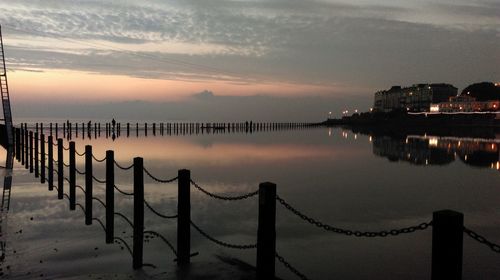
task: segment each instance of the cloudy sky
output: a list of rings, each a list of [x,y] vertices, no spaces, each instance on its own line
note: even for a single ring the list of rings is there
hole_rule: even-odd
[[[425,82],[448,82],[461,89],[472,82],[500,80],[500,2],[493,0],[422,0],[418,1],[394,0],[205,0],[159,1],[0,0],[0,16],[8,64],[14,116],[19,117],[65,117],[69,114],[77,118],[118,116],[122,118],[212,120],[230,119],[322,120],[330,110],[335,116],[345,109],[367,110],[371,105],[373,92],[396,84],[407,85]]]

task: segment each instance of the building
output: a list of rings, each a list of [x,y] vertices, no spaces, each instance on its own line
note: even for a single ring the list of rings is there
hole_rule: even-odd
[[[498,111],[500,107],[500,100],[477,101],[474,97],[467,95],[460,95],[455,97],[451,97],[448,102],[443,102],[436,104],[432,104],[433,111],[444,112],[477,112]]]
[[[373,110],[376,112],[388,112],[396,110],[402,110],[414,112],[429,112],[431,108],[431,104],[435,104],[449,101],[449,98],[457,95],[458,89],[450,84],[439,83],[441,84],[418,84],[408,87],[394,86],[387,90],[380,91],[375,93]]]

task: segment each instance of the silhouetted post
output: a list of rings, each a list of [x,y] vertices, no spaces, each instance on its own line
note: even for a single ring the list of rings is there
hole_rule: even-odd
[[[129,137],[130,133],[130,123],[127,123],[127,137]]]
[[[33,133],[31,130],[29,133],[30,148],[29,146],[29,157],[30,161],[29,166],[30,173],[33,173]]]
[[[136,123],[136,137],[140,136],[139,135],[139,125],[140,124]]]
[[[145,123],[145,127],[144,132],[145,130],[145,136],[147,136],[148,131],[148,127],[147,123]]]
[[[177,264],[182,266],[190,263],[190,217],[191,219],[190,210],[190,170],[183,169],[178,171],[178,216],[177,220],[178,224],[177,233]]]
[[[53,190],[53,175],[54,169],[53,162],[53,137],[51,134],[48,138],[48,190],[51,191]]]
[[[39,147],[38,136],[38,132],[35,132],[34,137],[34,141],[35,147],[34,145],[35,160],[34,158],[35,164],[35,178],[38,178],[39,176]]]
[[[76,158],[75,143],[76,142],[72,141],[69,144],[69,166],[70,164],[69,171],[69,178],[70,184],[69,188],[70,206],[70,210],[75,210],[76,206]]]
[[[53,126],[51,122],[49,125],[49,135],[52,136],[52,134]]]
[[[441,210],[433,213],[432,228],[433,228],[432,237],[432,280],[439,280],[443,279],[452,280],[458,280],[462,279],[463,240],[463,225],[464,217],[462,213],[457,212],[450,210]]]
[[[144,185],[143,162],[143,158],[137,156],[134,160],[134,223],[133,246],[133,268],[138,269],[142,267],[143,263],[143,246],[144,216]]]
[[[39,126],[38,121],[35,125],[36,129],[35,127],[35,132],[38,133]]]
[[[93,185],[93,169],[92,165],[93,161],[92,154],[92,145],[86,145],[85,148],[85,225],[92,225],[92,219],[93,211],[92,207]]]
[[[58,123],[56,123],[55,126],[55,134],[57,140],[58,137]]]
[[[21,124],[21,152],[20,150],[21,156],[21,164],[24,165],[25,159],[25,146],[26,144],[25,139],[25,135],[26,131],[23,126],[23,124]]]
[[[57,138],[58,158],[58,199],[63,199],[64,176],[64,172],[63,167],[64,169],[63,162],[64,164],[63,153],[63,139],[59,138],[58,140]]]
[[[21,146],[21,131],[18,127],[16,130],[16,157],[18,161],[20,160]]]
[[[63,137],[66,137],[66,123],[63,123]]]
[[[111,149],[106,152],[106,243],[113,243],[114,237],[114,153]]]
[[[45,136],[42,132],[40,139],[40,145],[41,163],[41,182],[42,184],[45,183],[46,167],[45,163],[46,159],[45,148]]]
[[[78,139],[78,123],[75,123],[75,135]]]
[[[153,135],[156,135],[156,123],[153,123]]]
[[[259,210],[258,225],[257,248],[257,279],[275,279],[275,271],[276,233],[275,229],[276,211],[276,185],[272,183],[267,182],[259,184]]]

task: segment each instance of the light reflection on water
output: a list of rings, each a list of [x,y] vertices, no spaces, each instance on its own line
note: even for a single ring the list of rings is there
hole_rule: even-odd
[[[158,177],[165,178],[175,177],[178,169],[187,168],[191,170],[193,180],[212,192],[228,194],[240,194],[255,190],[260,182],[271,181],[278,185],[278,194],[303,212],[324,222],[342,228],[373,231],[411,226],[430,221],[433,211],[448,208],[463,212],[467,226],[498,242],[500,234],[498,200],[500,196],[498,163],[499,159],[498,139],[435,137],[431,135],[408,135],[401,137],[374,134],[370,136],[345,130],[320,128],[306,130],[256,133],[252,134],[220,134],[181,136],[118,137],[114,142],[109,138],[75,139],[78,152],[83,152],[85,144],[92,144],[96,157],[103,158],[107,149],[115,150],[115,160],[127,167],[135,156],[144,157],[145,167]],[[325,232],[301,220],[278,205],[277,220],[277,248],[281,255],[312,279],[326,279],[333,277],[348,279],[423,279],[430,278],[431,230],[386,238],[358,238],[341,236]],[[57,201],[55,193],[50,193],[17,165],[14,180],[11,217],[44,216],[44,222],[39,224],[32,242],[43,243],[58,233],[42,234],[57,225],[61,226],[69,223],[81,225],[69,227],[65,235],[82,238],[81,231],[88,231],[84,224],[83,215],[58,209],[68,201]],[[192,220],[212,235],[227,242],[240,244],[256,242],[257,206],[255,198],[240,202],[226,202],[214,200],[193,189],[192,194]],[[464,236],[464,278],[498,278],[500,274],[497,254]],[[146,200],[166,214],[176,213],[176,184],[161,185],[146,179]],[[221,249],[203,238],[192,229],[193,252],[201,252],[193,261],[213,260],[213,253],[224,253],[255,264],[255,251],[244,252]],[[160,243],[154,246],[145,245],[145,261],[160,266],[151,273],[174,270],[173,255]],[[159,231],[175,244],[175,222],[156,218],[146,209],[146,228]],[[132,201],[117,193],[115,197],[117,210],[132,218]],[[131,190],[132,181],[131,172],[116,170],[116,184],[127,191]],[[104,235],[97,225],[84,237],[104,248]],[[130,231],[124,222],[115,217],[116,231],[129,239]],[[126,254],[107,249],[103,256],[117,262]],[[65,256],[77,262],[84,261],[85,257],[76,252],[83,243]],[[95,176],[104,179],[104,164],[95,163]],[[277,262],[278,275],[284,278],[295,278]],[[95,195],[104,199],[104,187],[96,185]],[[96,202],[94,206],[95,215],[104,215]],[[83,204],[83,194],[77,190],[78,201]],[[79,169],[83,170],[83,158],[78,158]],[[78,183],[84,185],[84,177],[79,177]],[[131,260],[125,260],[121,266],[128,266]]]

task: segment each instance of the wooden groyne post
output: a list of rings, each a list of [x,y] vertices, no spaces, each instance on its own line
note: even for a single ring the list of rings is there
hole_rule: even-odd
[[[64,169],[63,144],[63,139],[59,138],[57,139],[58,157],[58,199],[63,199],[64,183]]]
[[[190,170],[183,169],[178,171],[178,203],[177,234],[177,265],[182,266],[190,263],[190,223],[191,219],[190,194],[190,187],[191,181],[190,174]]]
[[[113,243],[114,239],[114,179],[114,151],[108,150],[106,153],[106,243]]]
[[[69,181],[70,185],[69,186],[69,190],[70,210],[75,210],[76,208],[76,154],[75,143],[76,142],[72,141],[69,144]]]
[[[463,240],[464,218],[463,214],[461,213],[450,210],[441,210],[433,213],[432,228],[432,280],[458,280],[462,279]]]
[[[257,244],[257,279],[275,279],[275,263],[276,241],[276,232],[275,228],[276,216],[276,186],[274,183],[267,182],[259,184],[259,208],[258,221]]]
[[[53,162],[54,164],[53,149],[53,137],[51,134],[48,138],[48,190],[51,191],[53,190],[53,183],[54,167]]]
[[[29,172],[32,173],[34,172],[34,168],[33,163],[34,165],[33,150],[33,131],[30,131],[29,134],[30,147],[29,148],[29,160],[30,158],[29,165]]]
[[[43,184],[45,183],[46,175],[46,162],[45,143],[45,135],[42,133],[40,137],[40,145],[41,163],[41,178],[40,182]]]
[[[85,225],[91,225],[92,223],[93,207],[92,203],[93,189],[93,167],[92,165],[93,161],[92,154],[92,145],[86,145],[85,148]]]
[[[143,263],[144,222],[144,177],[143,158],[139,157],[135,157],[133,162],[134,164],[133,171],[134,169],[134,191],[133,195],[134,203],[134,220],[133,249],[133,268],[138,269],[142,267]]]

